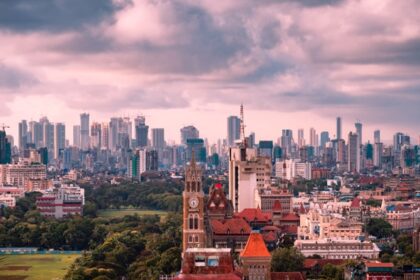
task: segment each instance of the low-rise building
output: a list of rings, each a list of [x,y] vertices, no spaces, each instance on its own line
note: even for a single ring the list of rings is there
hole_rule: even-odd
[[[3,206],[14,208],[16,204],[16,198],[9,194],[0,194],[0,206],[5,205]]]
[[[296,240],[294,244],[302,253],[306,257],[317,255],[327,259],[357,259],[359,258],[376,259],[379,257],[380,250],[376,244],[372,242],[368,241],[352,240],[343,240],[321,239],[316,240]]]
[[[84,189],[77,186],[69,185],[63,185],[60,187],[52,190],[52,191],[44,193],[41,197],[37,197],[36,204],[38,209],[42,215],[48,217],[63,218],[72,215],[82,215],[83,207],[85,202]]]

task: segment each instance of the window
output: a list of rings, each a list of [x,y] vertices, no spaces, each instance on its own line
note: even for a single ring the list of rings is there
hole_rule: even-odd
[[[189,223],[188,228],[190,229],[194,229],[194,219],[193,214],[189,214]]]
[[[219,257],[217,256],[209,256],[207,261],[207,265],[210,267],[215,267],[219,266]]]
[[[197,255],[199,256],[195,256],[195,266],[201,267],[206,266],[206,263],[205,256],[201,256]]]

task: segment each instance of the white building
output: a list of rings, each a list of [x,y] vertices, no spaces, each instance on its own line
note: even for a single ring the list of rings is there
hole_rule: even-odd
[[[229,159],[229,198],[233,204],[235,212],[239,212],[246,208],[253,208],[257,207],[256,202],[258,201],[257,197],[259,189],[271,187],[271,172],[272,166],[270,158],[257,156],[257,149],[251,148],[230,148]]]
[[[0,194],[0,206],[3,205],[8,206],[6,207],[11,207],[11,208],[15,207],[16,203],[16,198],[10,194]]]
[[[72,185],[62,185],[61,187],[54,189],[44,193],[42,197],[38,197],[36,202],[37,208],[43,216],[51,217],[60,218],[66,217],[70,215],[82,215],[83,211],[83,206],[85,203],[85,194],[84,190],[78,186]]]
[[[277,161],[275,165],[275,176],[279,178],[285,179],[290,181],[291,180],[295,178],[300,177],[309,180],[312,178],[312,164],[308,162],[302,162],[301,163],[299,159],[287,159],[283,161]]]

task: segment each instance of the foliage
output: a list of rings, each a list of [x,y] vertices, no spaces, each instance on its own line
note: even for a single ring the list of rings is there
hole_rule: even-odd
[[[271,264],[273,272],[279,272],[300,271],[303,269],[304,257],[294,246],[290,248],[280,248],[273,251]]]
[[[369,199],[366,201],[366,205],[374,207],[380,207],[382,203],[381,201],[373,199]]]
[[[330,279],[343,280],[344,278],[344,270],[343,268],[339,266],[335,266],[331,264],[326,264],[322,269],[321,274],[321,278],[324,279]]]
[[[371,235],[375,236],[380,239],[381,238],[391,237],[393,233],[392,229],[392,225],[385,220],[380,218],[371,218],[366,226],[366,231]]]

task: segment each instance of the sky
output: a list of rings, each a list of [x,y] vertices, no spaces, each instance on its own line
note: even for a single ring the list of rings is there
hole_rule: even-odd
[[[71,126],[80,122],[80,113],[89,111],[92,121],[106,121],[113,116],[128,116],[145,115],[150,127],[165,127],[166,138],[179,142],[179,129],[185,125],[195,125],[200,131],[201,136],[213,141],[219,138],[226,138],[226,120],[229,115],[238,115],[241,102],[245,107],[246,134],[254,130],[257,139],[277,139],[285,128],[293,129],[296,137],[298,128],[305,128],[305,138],[309,139],[309,128],[313,127],[319,132],[329,129],[331,136],[335,135],[335,118],[341,115],[345,134],[354,129],[354,123],[359,119],[364,125],[364,140],[372,139],[374,129],[381,129],[384,142],[389,142],[395,132],[409,133],[416,145],[420,134],[420,11],[420,0],[395,1],[391,0],[228,0],[224,1],[204,0],[3,0],[0,5],[0,122],[10,126],[8,132],[16,137],[18,123],[21,119],[36,120],[45,115],[53,122],[66,122],[68,139],[73,139]]]

